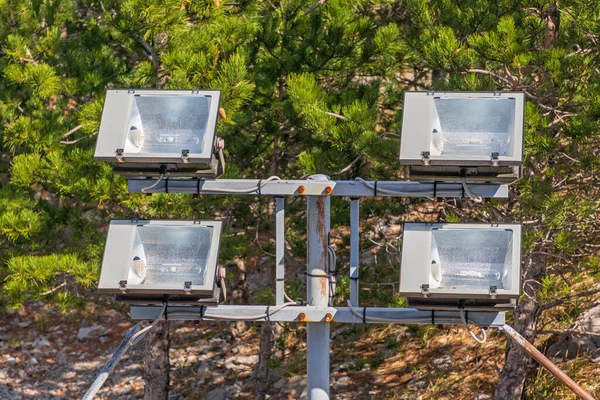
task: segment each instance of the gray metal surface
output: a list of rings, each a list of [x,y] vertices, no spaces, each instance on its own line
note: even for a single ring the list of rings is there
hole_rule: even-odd
[[[330,209],[330,198],[323,196],[309,196],[307,202],[307,300],[310,306],[317,306],[324,307],[328,305],[329,299],[329,280],[327,276],[327,267]],[[330,324],[326,322],[308,322],[307,327],[307,400],[329,400],[330,352]]]
[[[211,96],[211,102],[210,109],[202,152],[190,151],[188,162],[192,164],[200,162],[210,162],[213,149],[220,98],[220,91],[164,90],[137,90],[118,89],[107,91],[94,157],[99,161],[117,162],[116,149],[124,149],[122,162],[127,163],[156,163],[157,167],[161,163],[169,163],[182,164],[181,153],[185,146],[179,151],[171,154],[161,153],[127,153],[126,148],[127,136],[130,131],[130,117],[136,96],[156,96],[167,97],[171,96],[184,97],[198,97]]]
[[[276,200],[276,305],[284,304],[284,295],[285,285],[284,287],[285,264],[285,212],[284,208],[285,204],[285,199],[282,197],[277,197]]]
[[[129,279],[135,238],[135,233],[139,226],[160,227],[213,227],[210,250],[206,263],[206,278],[202,285],[192,284],[186,294],[205,294],[211,297],[214,292],[216,268],[218,257],[222,225],[222,221],[189,221],[167,220],[114,220],[110,223],[98,287],[99,291],[110,293],[122,293],[120,282],[130,280],[125,285],[126,293],[134,295],[155,293],[164,294],[185,294],[183,280],[180,288],[162,285],[158,283],[150,284],[137,284]]]
[[[419,310],[412,308],[381,308],[367,307],[365,323],[432,324],[450,324],[463,325],[458,311],[438,310]],[[354,307],[360,316],[354,315],[349,307],[288,306],[271,315],[269,319],[274,322],[307,322],[326,321],[327,314],[331,314],[332,322],[347,323],[363,323],[362,314],[366,310],[362,307]],[[232,321],[239,317],[246,317],[256,315],[262,315],[274,308],[261,305],[220,305],[216,307],[208,307],[204,314],[205,320],[212,320],[210,316],[216,314],[229,316]],[[469,311],[467,315],[468,319],[484,327],[501,327],[505,322],[505,312]],[[166,311],[167,319],[174,320],[200,320],[201,311],[199,306],[168,306]],[[131,319],[136,320],[155,320],[160,314],[162,306],[131,306]],[[389,318],[390,322],[373,321],[368,318]],[[256,320],[256,322],[265,321],[264,317]]]
[[[404,223],[402,257],[400,276],[400,294],[404,296],[419,297],[423,295],[423,285],[428,285],[428,297],[437,298],[491,299],[489,287],[479,288],[460,289],[453,286],[449,287],[436,286],[432,277],[432,260],[440,258],[435,252],[436,248],[432,247],[433,232],[440,232],[444,230],[465,230],[465,234],[470,233],[474,230],[491,231],[501,231],[510,230],[512,234],[512,244],[510,256],[510,267],[506,279],[508,283],[506,287],[498,287],[494,298],[501,299],[519,298],[520,292],[521,226],[517,224],[493,224],[477,223],[461,224],[439,223],[432,224],[418,223]],[[464,257],[464,253],[451,255],[455,257]]]
[[[405,182],[377,181],[377,192],[373,189],[358,181],[279,180],[267,183],[260,190],[260,195],[287,196],[310,195],[327,195],[327,188],[331,189],[330,196],[357,197],[369,197],[373,196],[388,197],[435,197],[465,197],[461,183]],[[254,188],[264,180],[254,179],[223,179],[198,181],[194,179],[164,179],[153,188],[145,191],[148,193],[157,193],[220,194],[218,190]],[[508,186],[493,184],[469,184],[468,186],[471,192],[483,198],[508,198]],[[150,186],[156,180],[138,179],[129,179],[129,192],[141,192],[141,189]],[[259,190],[254,190],[247,195],[258,195]],[[369,185],[374,186],[376,181],[366,181]],[[395,193],[387,193],[391,190]]]
[[[114,353],[100,372],[99,374],[82,398],[82,400],[90,400],[94,398],[98,391],[99,391],[110,374],[114,369],[120,360],[131,345],[130,341],[134,334],[136,334],[140,329],[142,323],[138,323],[131,328]],[[157,315],[160,314],[160,309]]]
[[[480,99],[487,101],[510,99],[514,99],[515,103],[513,115],[505,115],[503,107],[499,107],[496,114],[493,107],[488,107],[487,111],[492,111],[486,120],[480,121],[484,116],[480,109],[467,108],[466,116],[472,117],[456,121],[455,125],[461,125],[468,129],[469,121],[478,120],[477,125],[495,125],[492,116],[499,118],[510,118],[512,121],[501,121],[510,124],[511,135],[509,145],[511,150],[505,155],[500,155],[498,159],[498,165],[522,165],[523,150],[524,94],[519,92],[405,92],[400,154],[400,162],[406,165],[423,165],[423,159],[422,152],[430,152],[430,165],[458,165],[463,167],[491,165],[491,154],[479,155],[436,155],[431,149],[433,129],[440,129],[435,122],[436,118],[435,99],[452,99],[460,102],[469,99]],[[457,113],[448,113],[454,117]],[[473,109],[473,113],[469,114],[470,109]]]
[[[360,232],[359,215],[359,209],[360,199],[352,199],[350,205],[350,229],[351,233],[350,244],[350,260],[349,265],[350,287],[350,303],[354,306],[358,306],[359,298],[359,236]]]

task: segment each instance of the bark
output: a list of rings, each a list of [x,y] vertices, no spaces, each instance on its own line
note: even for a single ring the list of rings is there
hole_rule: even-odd
[[[144,395],[144,400],[162,400],[168,398],[169,386],[170,379],[169,374],[169,321],[159,322],[153,329],[147,332],[144,342],[146,356],[144,360],[144,364],[143,377],[145,382]]]
[[[537,367],[537,366],[528,354],[520,347],[507,338],[507,344],[505,362],[495,393],[494,400],[514,400],[522,397],[525,381],[530,370]],[[514,315],[515,320],[514,327],[524,338],[531,342],[534,341],[538,319],[538,294],[537,292],[532,295],[533,300],[525,296],[516,309]],[[523,276],[523,281],[530,279],[538,281],[544,272],[546,263],[546,255],[542,254],[534,254],[529,256]]]
[[[263,322],[261,325],[260,346],[259,355],[259,361],[256,367],[255,376],[256,381],[254,395],[255,393],[255,400],[261,400],[265,399],[266,392],[268,388],[269,378],[269,369],[268,362],[273,354],[273,348],[272,344],[273,340],[273,333],[269,322]]]
[[[544,48],[549,49],[553,47],[558,37],[560,24],[560,12],[557,2],[551,2],[545,9],[542,15],[544,20],[544,40],[543,42]]]

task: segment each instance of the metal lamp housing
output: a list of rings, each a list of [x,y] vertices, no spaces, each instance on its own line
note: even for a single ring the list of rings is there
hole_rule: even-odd
[[[119,90],[107,90],[95,152],[95,160],[113,163],[115,172],[130,178],[139,177],[155,177],[161,174],[174,176],[214,178],[219,175],[218,161],[216,145],[216,128],[219,110],[220,91],[208,90]]]
[[[463,177],[472,182],[509,183],[521,177],[523,153],[524,94],[516,92],[406,92],[404,98],[403,117],[400,156],[401,163],[409,166],[410,178],[416,180],[457,181]]]
[[[405,223],[404,228],[402,250],[402,264],[400,276],[400,294],[409,298],[409,304],[418,308],[455,309],[460,306],[469,309],[513,309],[521,291],[520,279],[521,273],[521,226],[517,224],[461,224],[439,223],[434,224],[416,223]]]
[[[220,296],[220,288],[217,275],[217,268],[222,222],[218,221],[183,221],[161,220],[144,221],[130,220],[114,220],[110,223],[98,287],[100,293],[116,293],[118,301],[136,304],[160,304],[167,299],[170,303],[189,304],[217,304]]]

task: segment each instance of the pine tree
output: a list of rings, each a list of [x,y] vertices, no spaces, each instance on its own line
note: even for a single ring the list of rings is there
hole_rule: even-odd
[[[537,332],[564,329],[598,294],[598,260],[594,257],[598,238],[596,174],[600,107],[600,92],[597,72],[600,6],[579,0],[553,1],[415,0],[396,1],[298,0],[266,1],[181,0],[21,1],[5,0],[0,8],[0,154],[0,306],[18,307],[31,299],[55,304],[62,310],[84,306],[94,292],[108,221],[112,218],[213,218],[216,210],[230,223],[223,237],[221,262],[264,254],[264,249],[252,244],[260,231],[270,229],[270,201],[250,196],[214,196],[195,201],[190,196],[129,194],[124,180],[92,158],[106,89],[115,87],[164,88],[208,88],[222,90],[222,110],[217,133],[226,139],[227,178],[278,176],[294,179],[321,172],[336,178],[406,179],[405,171],[397,161],[403,92],[407,90],[523,90],[527,97],[525,124],[525,174],[507,201],[494,200],[477,206],[467,201],[433,203],[445,220],[504,222],[521,221],[525,226],[523,280],[525,293],[514,316],[514,325],[527,338],[542,346],[554,338]],[[518,398],[525,391],[532,365],[526,355],[510,344],[495,398]],[[384,204],[367,200],[370,209],[383,215],[399,214],[423,200]],[[287,202],[290,232],[303,232],[302,204]],[[303,234],[290,233],[291,256],[304,257],[306,250]],[[345,203],[333,198],[333,224],[345,224]],[[167,324],[155,336],[168,341]],[[563,398],[568,395],[557,386],[551,394]],[[168,354],[154,374],[168,368]],[[158,390],[164,398],[169,381]],[[149,348],[160,346],[160,341],[148,343]],[[256,391],[262,397],[265,384]]]

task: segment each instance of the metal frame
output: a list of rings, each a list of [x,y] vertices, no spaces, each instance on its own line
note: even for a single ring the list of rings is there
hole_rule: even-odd
[[[315,175],[306,180],[275,180],[271,181],[223,179],[215,180],[181,179],[164,179],[145,193],[225,194],[232,189],[243,192],[238,194],[275,196],[276,252],[275,306],[283,307],[285,299],[284,285],[285,267],[285,217],[284,202],[286,196],[307,196],[307,306],[290,305],[268,315],[272,306],[233,305],[221,305],[214,307],[169,305],[166,310],[167,319],[198,320],[235,320],[241,318],[257,321],[307,322],[307,388],[308,398],[314,400],[329,400],[330,352],[330,322],[352,323],[449,324],[464,324],[458,310],[420,310],[412,308],[399,309],[359,307],[359,203],[361,197],[466,197],[463,184],[434,182],[342,181],[334,181],[323,175]],[[330,307],[330,276],[327,264],[330,211],[330,196],[351,197],[350,300],[351,307]],[[483,327],[499,327],[505,324],[505,313],[497,311],[468,311],[467,319]],[[469,184],[470,191],[484,198],[508,198],[508,186],[495,184]],[[156,319],[162,310],[159,306],[131,306],[132,319]],[[139,192],[155,181],[146,179],[129,179],[129,192]]]
[[[433,197],[468,198],[461,183],[390,181],[356,181],[312,180],[276,180],[268,182],[260,179],[221,179],[213,180],[168,178],[160,181],[153,188],[144,190],[144,193],[173,193],[196,194],[226,194],[226,190],[233,189],[238,190],[249,189],[248,193],[236,193],[250,195],[293,196],[305,195],[328,196],[337,196],[354,198],[365,197]],[[483,198],[508,198],[508,186],[499,184],[469,184],[468,188],[474,194]],[[129,192],[140,192],[157,181],[153,179],[130,179],[128,182]]]
[[[391,308],[359,307],[354,309],[360,314],[365,313],[365,320],[355,315],[349,307],[297,306],[290,306],[280,310],[267,317],[254,318],[255,323],[263,321],[308,323],[313,322],[329,322],[367,324],[394,323],[407,324],[463,324],[459,312],[444,310],[420,310],[412,308]],[[217,314],[224,316],[230,316],[233,321],[237,317],[244,317],[267,314],[274,306],[252,305],[224,305],[203,307],[195,306],[180,306],[175,305],[167,307],[166,312],[167,320],[192,320],[199,321],[224,320],[220,318],[215,318],[210,316]],[[468,318],[470,322],[474,322],[483,327],[502,327],[505,323],[505,314],[501,312],[475,311],[468,311]],[[131,306],[131,319],[136,320],[152,320],[158,317],[163,306]],[[370,318],[387,319],[393,322],[381,322]]]

